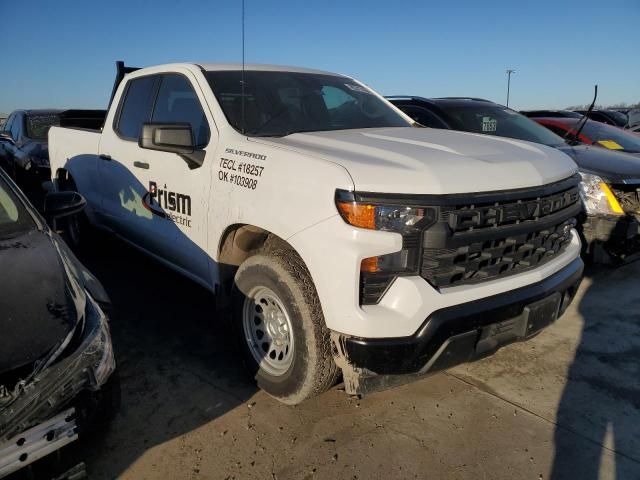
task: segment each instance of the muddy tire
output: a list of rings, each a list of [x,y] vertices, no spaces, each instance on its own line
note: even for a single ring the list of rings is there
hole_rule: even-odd
[[[232,290],[232,330],[247,365],[261,389],[286,404],[294,405],[326,391],[335,384],[339,371],[333,360],[330,336],[325,324],[318,297],[309,273],[299,256],[293,251],[284,249],[258,253],[243,262],[236,273]]]

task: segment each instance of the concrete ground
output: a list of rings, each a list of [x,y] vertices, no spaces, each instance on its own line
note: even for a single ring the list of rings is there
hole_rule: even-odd
[[[640,262],[615,270],[604,269],[586,278],[573,306],[561,320],[529,342],[505,347],[493,357],[358,400],[347,396],[339,387],[298,407],[283,406],[255,388],[242,369],[216,317],[210,296],[203,290],[117,242],[111,240],[96,253],[82,258],[109,290],[117,311],[112,326],[122,385],[122,408],[105,436],[76,446],[85,460],[92,479],[177,479],[373,479],[437,478],[456,479],[639,479],[640,471]]]

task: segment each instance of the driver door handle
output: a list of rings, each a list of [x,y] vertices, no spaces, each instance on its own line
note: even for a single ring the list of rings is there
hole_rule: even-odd
[[[145,162],[136,161],[133,162],[134,167],[145,169],[149,169],[149,164]]]
[[[99,154],[99,158],[106,161],[111,161],[112,159],[112,157],[110,155],[106,154]]]

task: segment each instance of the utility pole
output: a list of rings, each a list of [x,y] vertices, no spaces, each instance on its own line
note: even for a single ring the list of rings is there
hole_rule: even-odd
[[[510,84],[511,74],[517,72],[513,69],[507,69],[506,72],[508,76],[507,92],[507,96],[506,105],[508,108],[509,104],[510,88]]]

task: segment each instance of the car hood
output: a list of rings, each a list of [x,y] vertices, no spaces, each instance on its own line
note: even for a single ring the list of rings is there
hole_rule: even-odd
[[[86,296],[78,281],[72,273],[54,238],[44,231],[34,230],[16,237],[0,240],[0,329],[2,340],[0,351],[0,374],[32,363],[62,344],[82,316],[85,308]]]
[[[585,146],[584,145],[572,146],[560,146],[559,149],[571,157],[576,163],[581,170],[598,175],[613,182],[631,179],[640,179],[640,156],[632,154],[610,150],[601,147]]]
[[[395,128],[350,130],[293,134],[280,138],[262,138],[253,140],[328,160],[343,166],[350,173],[357,191],[391,193],[442,194],[480,192],[531,187],[552,183],[568,177],[577,172],[575,163],[567,156],[555,149],[541,145],[507,138],[486,136],[477,134],[426,128],[399,127]]]

